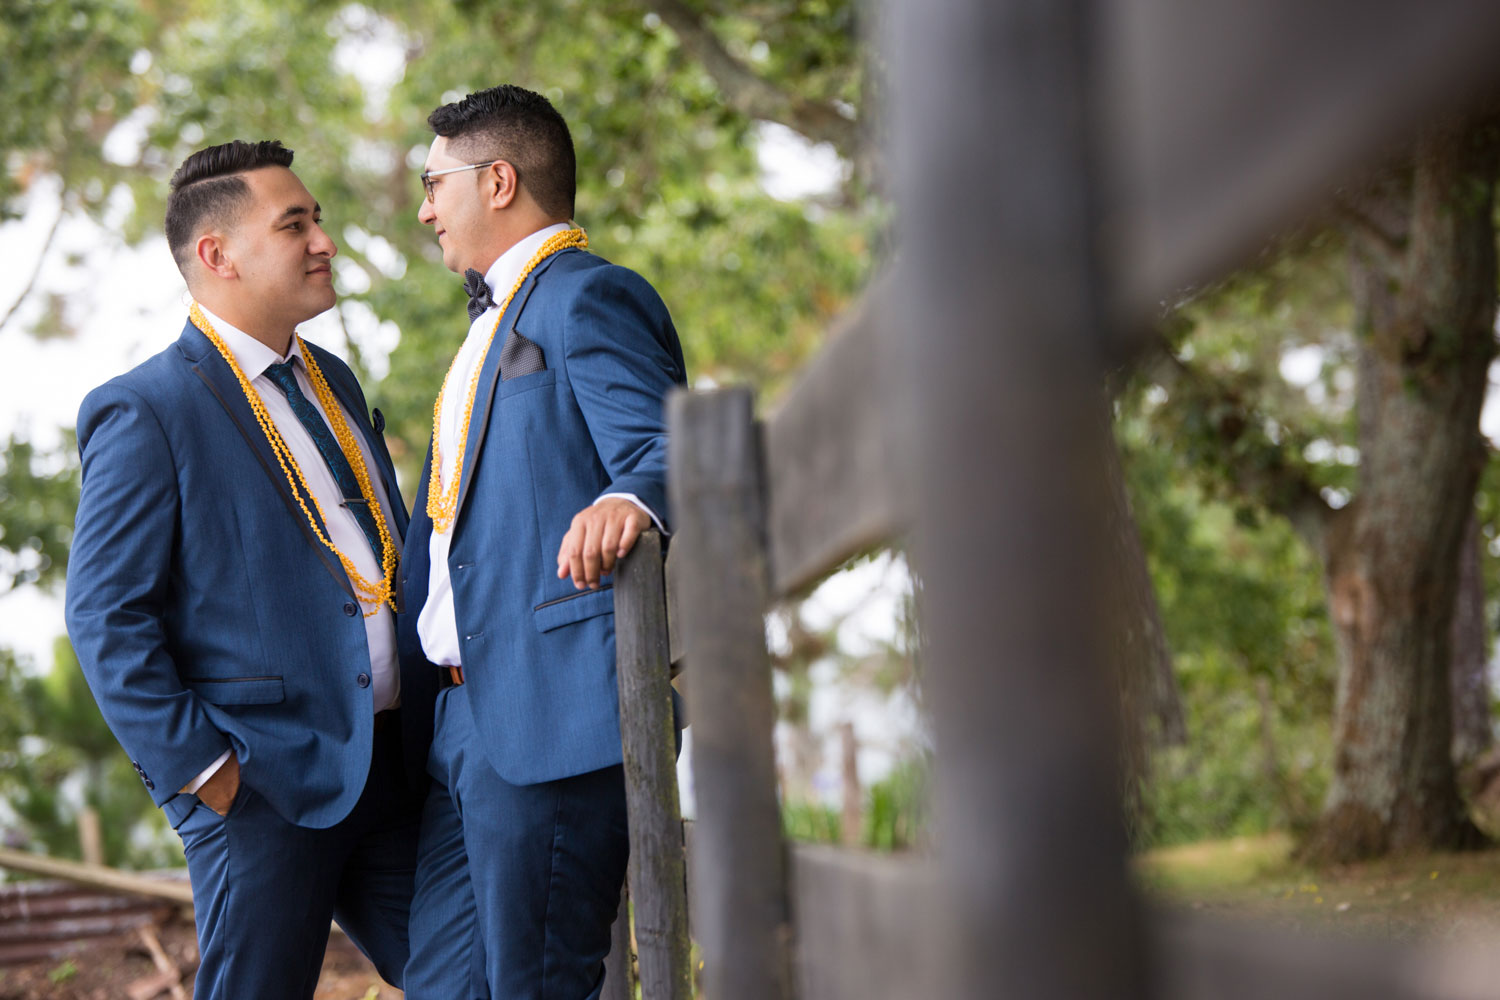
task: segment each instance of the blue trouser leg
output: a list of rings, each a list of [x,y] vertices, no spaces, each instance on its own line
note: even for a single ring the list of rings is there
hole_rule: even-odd
[[[412,991],[419,965],[424,975],[443,965],[453,973],[466,967],[458,948],[468,946],[468,959],[482,955],[489,992],[498,1000],[578,1000],[598,996],[629,851],[622,772],[619,765],[557,781],[519,787],[505,782],[487,765],[462,687],[446,689],[440,696],[431,765],[433,776],[446,792],[446,804],[435,803],[439,789],[434,788],[425,813],[417,892],[413,907],[413,963],[407,968],[410,1000],[437,1000],[462,994]],[[461,856],[467,858],[468,893],[462,888]],[[478,931],[478,940],[469,946],[469,926]]]
[[[484,982],[482,946],[477,940],[474,902],[460,816],[447,787],[434,782],[424,811],[415,890],[410,926],[411,952],[404,976],[405,1000],[487,1000],[489,994]]]
[[[433,744],[429,756],[429,773],[433,780],[423,812],[415,887],[410,926],[411,953],[405,972],[405,1000],[488,1000],[482,944],[479,938],[459,801],[447,781],[461,763],[462,747],[450,749],[443,739],[452,733],[442,722],[450,707],[450,688],[439,692],[436,708]],[[467,707],[461,700],[457,707],[467,715]]]
[[[312,998],[319,974],[332,918],[337,914],[343,927],[388,980],[398,985],[407,954],[407,926],[417,844],[418,818],[403,798],[404,783],[398,765],[387,766],[378,750],[363,796],[349,817],[329,829],[302,828],[283,819],[249,785],[243,785],[227,817],[222,817],[198,802],[178,825],[192,880],[200,953],[194,996],[200,1000],[239,1000],[243,998]]]
[[[367,787],[350,815],[336,827],[334,839],[342,845],[342,862],[334,904],[334,916],[345,933],[370,960],[384,980],[399,987],[409,952],[409,924],[421,820],[420,798],[414,798],[408,790],[395,722],[375,743],[375,759]]]

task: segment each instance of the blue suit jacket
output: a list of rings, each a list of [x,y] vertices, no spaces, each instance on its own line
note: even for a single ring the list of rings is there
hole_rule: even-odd
[[[660,298],[641,276],[578,249],[556,253],[531,273],[503,316],[481,372],[466,448],[449,562],[468,700],[492,767],[511,784],[532,784],[592,771],[621,761],[612,590],[576,591],[570,579],[556,578],[556,554],[573,516],[606,492],[634,493],[668,524],[664,397],[685,379],[685,366],[675,330]],[[428,593],[432,523],[425,510],[431,459],[429,450],[403,559],[405,610],[401,639],[412,663],[421,655],[415,622]],[[512,328],[541,347],[547,370],[501,380],[500,349]],[[436,694],[436,670],[403,669],[403,704]]]
[[[365,627],[353,589],[335,557],[316,540],[227,362],[190,322],[174,345],[88,394],[77,418],[83,481],[68,572],[66,611],[69,634],[101,711],[158,804],[178,823],[194,799],[173,794],[229,747],[238,752],[244,781],[294,824],[322,828],[342,820],[359,798],[370,766],[373,704]],[[308,345],[374,457],[400,531],[408,521],[385,443],[369,420],[364,396],[348,367],[327,352]]]

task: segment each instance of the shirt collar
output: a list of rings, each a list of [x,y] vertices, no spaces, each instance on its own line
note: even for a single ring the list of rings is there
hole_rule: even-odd
[[[497,307],[501,302],[500,296],[509,293],[527,262],[551,236],[571,229],[570,223],[556,223],[543,228],[523,238],[502,254],[491,266],[485,276],[486,283],[490,286]]]
[[[305,362],[302,358],[298,338],[293,335],[288,353],[285,357],[280,356],[271,348],[210,311],[199,302],[199,307],[222,340],[247,378],[252,380],[261,375],[269,366],[296,358],[305,369]]]

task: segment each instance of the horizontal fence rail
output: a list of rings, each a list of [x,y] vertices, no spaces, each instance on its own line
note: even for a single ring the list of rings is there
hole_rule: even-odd
[[[1217,277],[1252,254],[1266,238],[1324,200],[1341,174],[1371,165],[1392,137],[1445,110],[1454,110],[1497,77],[1494,40],[1500,37],[1500,4],[1455,0],[1318,0],[1258,0],[1252,3],[1181,3],[1174,0],[1125,0],[1093,7],[1103,61],[1104,135],[1115,175],[1107,188],[1107,254],[1120,273],[1120,304],[1127,319],[1149,318],[1187,286]]]
[[[848,313],[763,427],[764,460],[767,489],[767,538],[771,593],[774,600],[808,587],[854,555],[899,536],[909,527],[910,503],[896,462],[906,390],[899,379],[891,377],[884,338],[889,322],[877,289]]]

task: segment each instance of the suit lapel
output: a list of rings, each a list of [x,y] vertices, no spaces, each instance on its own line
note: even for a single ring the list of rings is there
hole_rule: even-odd
[[[189,320],[178,342],[178,347],[193,371],[220,403],[254,455],[309,544],[338,583],[351,597],[356,596],[346,574],[313,532],[267,440],[256,419],[232,370],[205,336]],[[317,518],[317,511],[309,504],[312,517]],[[319,521],[319,527],[326,534],[326,529]]]
[[[478,384],[464,452],[464,458],[456,507],[454,529],[455,533],[480,458],[499,379],[501,354],[506,335],[517,323],[541,277],[563,254],[574,252],[577,248],[566,248],[551,255],[534,269],[512,300],[495,330],[494,338],[487,351]]]

